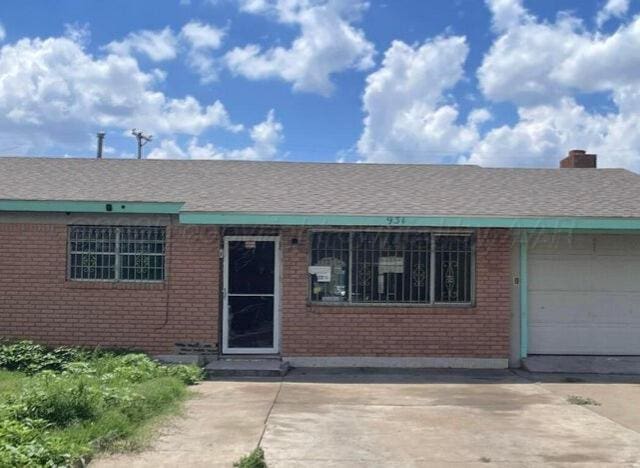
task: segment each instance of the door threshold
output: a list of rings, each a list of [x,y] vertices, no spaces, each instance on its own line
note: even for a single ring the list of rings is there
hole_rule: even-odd
[[[282,355],[278,354],[222,354],[218,356],[218,360],[280,360]]]
[[[274,359],[222,359],[208,363],[204,369],[208,378],[221,377],[282,377],[288,372],[289,368],[288,362]]]

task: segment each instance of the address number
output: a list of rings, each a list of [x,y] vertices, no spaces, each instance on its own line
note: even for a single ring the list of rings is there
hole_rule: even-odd
[[[406,218],[404,217],[387,217],[387,221],[388,225],[402,225],[406,223]]]

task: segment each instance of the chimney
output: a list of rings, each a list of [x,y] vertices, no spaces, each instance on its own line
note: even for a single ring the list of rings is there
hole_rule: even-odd
[[[587,154],[585,150],[579,150],[575,149],[569,151],[568,156],[560,161],[560,168],[597,168],[597,154]]]
[[[97,135],[97,159],[102,159],[103,155],[103,144],[105,136],[105,132],[98,132]]]

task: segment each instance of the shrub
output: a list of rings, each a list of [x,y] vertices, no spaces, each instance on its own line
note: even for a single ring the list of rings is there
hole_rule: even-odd
[[[130,421],[139,422],[152,415],[157,414],[160,409],[165,407],[185,394],[184,384],[180,381],[174,378],[168,377],[164,377],[137,384],[133,389],[135,392],[129,400],[120,403],[122,412],[128,417]]]
[[[202,380],[204,375],[203,374],[203,370],[201,368],[194,365],[164,365],[164,370],[167,376],[175,377],[182,381],[185,385],[193,385]]]
[[[23,371],[29,374],[35,374],[44,370],[61,371],[78,374],[89,375],[104,374],[108,379],[115,378],[134,383],[164,376],[174,376],[189,386],[201,380],[203,376],[202,370],[198,367],[193,365],[161,365],[142,353],[129,353],[95,350],[91,352],[77,348],[61,347],[50,349],[30,341],[22,341],[0,346],[0,367],[9,370]]]
[[[202,372],[198,367],[181,365],[171,366],[162,365],[142,354],[117,354],[106,352],[90,352],[68,348],[47,349],[30,341],[0,346],[0,367],[31,373],[21,381],[20,392],[5,392],[0,397],[0,467],[45,466],[76,466],[93,452],[123,445],[123,439],[133,440],[140,428],[152,417],[176,407],[176,403],[186,394],[185,384],[193,384],[202,378]]]
[[[14,370],[23,371],[31,374],[39,372],[43,370],[52,370],[61,371],[64,365],[70,362],[86,359],[87,352],[79,349],[64,347],[60,347],[50,350],[43,346],[29,341],[21,341],[14,343],[0,346],[0,366],[9,370]]]
[[[33,380],[24,386],[21,394],[9,399],[8,410],[17,419],[33,418],[44,420],[57,426],[65,426],[76,421],[90,419],[98,413],[103,400],[99,390],[82,376],[55,374],[50,371],[46,371],[33,378]]]
[[[178,364],[168,365],[164,365],[160,364],[143,354],[127,354],[127,355],[103,357],[97,360],[96,365],[100,373],[110,378],[121,379],[133,383],[139,383],[150,379],[168,376],[175,377],[188,385],[194,384],[201,380],[203,376],[202,370],[198,367],[193,365],[182,365]]]
[[[72,460],[79,460],[88,450],[87,448],[64,440],[59,437],[53,436],[48,432],[46,422],[39,420],[28,420],[19,421],[11,419],[1,419],[0,424],[0,467],[33,467],[37,466],[48,467],[55,467],[72,466]]]

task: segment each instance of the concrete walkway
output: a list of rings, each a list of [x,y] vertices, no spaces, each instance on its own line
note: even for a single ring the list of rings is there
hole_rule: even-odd
[[[221,467],[228,468],[241,457],[255,449],[263,434],[266,421],[280,387],[281,382],[217,382],[207,381],[193,388],[196,395],[187,402],[184,416],[172,420],[160,430],[157,438],[148,449],[140,453],[125,454],[96,459],[89,466],[93,468],[113,468],[118,467],[131,468],[180,467],[190,468]]]
[[[220,466],[230,467],[234,461],[260,444],[264,448],[269,467],[396,467],[485,466],[489,463],[504,466],[524,467],[545,465],[562,466],[640,466],[640,380],[608,378],[547,376],[506,372],[414,372],[399,374],[357,372],[307,372],[297,369],[282,382],[221,381],[204,383],[197,387],[198,397],[189,403],[186,416],[167,427],[150,449],[142,453],[105,458],[92,463],[95,467]],[[567,403],[567,395],[591,397],[602,406],[578,406]]]

